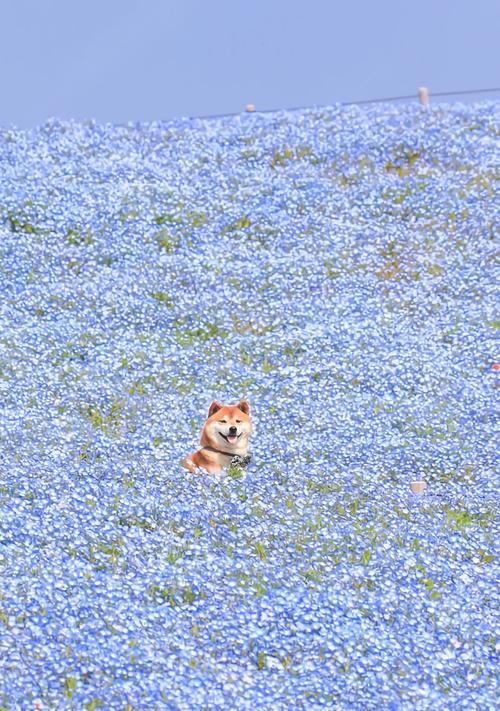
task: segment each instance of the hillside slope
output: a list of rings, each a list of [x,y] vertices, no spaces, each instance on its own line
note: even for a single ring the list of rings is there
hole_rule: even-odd
[[[0,337],[1,457],[0,708],[220,709],[291,708],[407,709],[494,708],[494,503],[496,496],[493,397],[498,384],[495,347],[495,174],[498,152],[498,103],[476,105],[343,107],[287,113],[121,126],[51,122],[30,132],[8,129],[0,131]],[[191,477],[177,462],[194,447],[211,398],[233,403],[245,395],[251,401],[256,428],[248,477]],[[413,499],[407,484],[418,477],[429,481],[428,493]]]

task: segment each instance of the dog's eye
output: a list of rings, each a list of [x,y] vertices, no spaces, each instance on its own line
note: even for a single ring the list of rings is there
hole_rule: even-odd
[[[240,420],[235,420],[236,423],[239,424],[243,421]]]
[[[219,420],[218,422],[222,424],[227,424],[227,421],[225,420]]]

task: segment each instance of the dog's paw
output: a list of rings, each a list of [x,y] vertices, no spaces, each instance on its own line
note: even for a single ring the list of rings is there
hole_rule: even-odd
[[[187,457],[180,462],[180,463],[182,467],[186,469],[191,473],[196,473],[198,469],[197,465],[196,465],[190,457]]]

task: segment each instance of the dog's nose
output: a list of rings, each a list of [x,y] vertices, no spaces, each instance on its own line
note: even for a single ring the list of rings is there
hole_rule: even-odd
[[[229,429],[229,433],[232,434],[236,434],[237,432],[237,427],[235,426],[230,426]]]

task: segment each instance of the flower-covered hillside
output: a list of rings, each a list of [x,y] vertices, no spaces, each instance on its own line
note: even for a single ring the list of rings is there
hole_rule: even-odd
[[[348,107],[127,126],[51,122],[32,131],[0,131],[0,512],[0,709],[274,709],[485,709],[496,703],[494,502],[496,496],[493,397],[498,386],[495,345],[495,177],[498,132],[498,105]],[[178,463],[194,447],[210,401],[237,402],[242,396],[250,400],[256,427],[248,476],[200,477],[187,474]],[[417,498],[408,489],[413,479],[426,479],[429,490]]]

